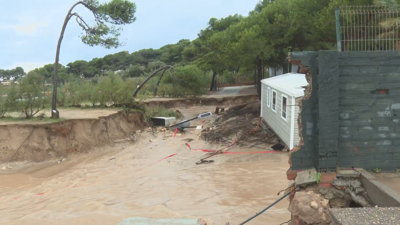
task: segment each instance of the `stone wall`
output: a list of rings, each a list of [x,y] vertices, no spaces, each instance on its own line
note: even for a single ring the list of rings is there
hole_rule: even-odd
[[[305,98],[302,103],[301,120],[301,131],[303,140],[291,155],[291,170],[300,170],[313,167],[317,167],[320,171],[334,171],[337,167],[344,168],[358,167],[368,169],[378,168],[384,171],[395,171],[400,165],[400,52],[396,51],[378,52],[350,52],[320,51],[314,52],[291,53],[291,60],[298,60],[302,66],[307,67],[310,71],[310,77],[311,97]]]

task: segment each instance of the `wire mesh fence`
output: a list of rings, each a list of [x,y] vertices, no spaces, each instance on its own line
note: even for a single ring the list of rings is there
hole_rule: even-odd
[[[340,24],[341,51],[379,51],[400,50],[399,30],[400,20],[399,7],[379,6],[345,6],[339,8],[340,15],[337,19]]]

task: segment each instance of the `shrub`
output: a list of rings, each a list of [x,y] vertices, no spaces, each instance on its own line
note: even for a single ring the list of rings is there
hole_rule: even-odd
[[[2,95],[4,94],[2,85],[0,85],[0,117],[4,117],[4,116],[7,111],[6,104],[5,106],[6,101],[6,97]]]
[[[43,76],[35,72],[29,73],[26,77],[21,80],[20,89],[20,94],[19,96],[21,99],[19,106],[20,111],[24,114],[26,118],[31,118],[39,112],[44,109],[47,102],[48,102],[45,95],[44,78]]]

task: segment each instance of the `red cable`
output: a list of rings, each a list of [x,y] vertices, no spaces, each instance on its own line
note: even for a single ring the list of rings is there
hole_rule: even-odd
[[[261,121],[262,117],[260,117],[256,127],[255,129],[248,131],[248,133],[252,133],[257,131],[259,128]]]

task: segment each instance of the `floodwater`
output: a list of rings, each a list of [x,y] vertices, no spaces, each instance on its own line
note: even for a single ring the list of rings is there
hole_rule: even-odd
[[[232,155],[226,154],[213,157],[214,163],[199,165],[194,164],[206,153],[190,150],[185,144],[189,138],[194,139],[190,142],[191,148],[216,149],[197,138],[200,131],[194,130],[175,137],[164,138],[161,133],[155,136],[148,132],[141,132],[139,141],[135,143],[125,143],[93,152],[86,155],[73,156],[63,163],[51,163],[33,164],[26,168],[20,169],[11,174],[0,175],[0,224],[44,224],[118,224],[123,218],[136,217],[171,218],[175,217],[194,218],[202,218],[218,225],[229,223],[233,225],[238,224],[260,211],[278,199],[277,193],[287,187],[286,171],[288,167],[288,153],[278,153],[243,155]],[[285,199],[260,216],[248,223],[250,225],[280,224],[290,219],[290,214],[287,210],[289,200]],[[260,151],[260,149],[241,149],[235,146],[230,151]]]

